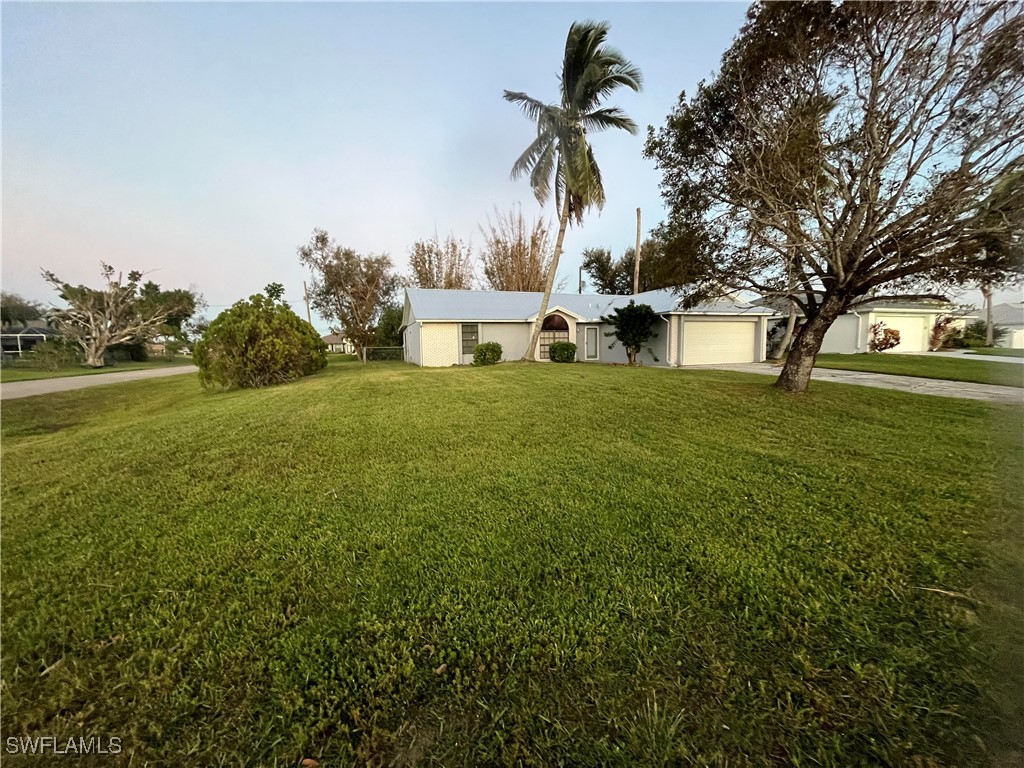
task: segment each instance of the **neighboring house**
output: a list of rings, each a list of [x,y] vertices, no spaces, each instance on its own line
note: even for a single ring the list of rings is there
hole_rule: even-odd
[[[25,327],[5,326],[0,333],[0,345],[4,356],[14,356],[21,357],[28,353],[37,344],[47,340],[59,338],[60,334],[42,323]]]
[[[851,354],[869,352],[870,327],[877,323],[883,323],[885,328],[898,330],[900,334],[900,343],[889,351],[893,353],[921,352],[928,351],[932,329],[939,318],[950,314],[953,309],[952,303],[923,300],[868,300],[860,303],[837,318],[824,337],[820,353],[830,353]],[[783,307],[784,300],[775,299],[762,302],[768,306],[774,306],[783,314],[788,314],[788,307]],[[970,318],[961,316],[957,321],[961,326]]]
[[[330,334],[322,337],[323,341],[328,348],[328,351],[350,354],[354,354],[355,348],[353,343],[339,334]]]
[[[899,330],[900,340],[897,346],[888,351],[893,353],[922,352],[928,351],[932,329],[939,318],[948,315],[953,308],[950,303],[919,301],[890,301],[880,300],[861,303],[838,318],[826,334],[820,352],[825,353],[859,353],[868,351],[870,327],[876,323],[883,323],[885,328]],[[968,318],[959,318],[961,324]]]
[[[1024,348],[1024,303],[1018,302],[1013,302],[994,305],[992,309],[993,323],[998,327],[1005,329],[1007,333],[997,344],[997,346],[1007,348]]]
[[[631,300],[651,306],[661,317],[655,336],[648,342],[655,355],[643,350],[637,359],[645,365],[671,366],[764,361],[766,354],[766,337],[769,319],[778,315],[774,310],[727,298],[686,310],[680,309],[677,295],[667,289],[630,296],[615,296],[595,294],[552,294],[542,328],[536,359],[547,360],[549,344],[556,341],[573,341],[577,347],[577,359],[584,362],[627,363],[624,347],[606,334],[613,329],[599,320],[617,307],[626,306]],[[405,361],[429,368],[472,363],[473,347],[482,342],[500,342],[504,360],[520,360],[526,352],[532,328],[543,295],[538,292],[510,292],[408,288],[405,293],[402,329]]]

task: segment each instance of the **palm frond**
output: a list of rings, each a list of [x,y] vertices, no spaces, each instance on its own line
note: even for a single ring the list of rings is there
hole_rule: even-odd
[[[544,103],[524,93],[505,90],[503,93],[503,98],[511,103],[518,104],[526,117],[531,120],[536,121],[548,106]]]
[[[638,127],[635,122],[618,107],[609,107],[592,112],[581,117],[580,122],[587,131],[595,132],[612,128],[622,129],[634,135],[637,133]]]
[[[550,151],[553,143],[553,136],[542,134],[537,136],[515,162],[510,175],[513,180],[517,179],[526,174],[531,173],[534,168],[545,151]]]

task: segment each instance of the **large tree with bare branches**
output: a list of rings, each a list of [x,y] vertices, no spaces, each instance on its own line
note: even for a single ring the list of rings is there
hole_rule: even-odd
[[[458,289],[467,290],[472,288],[474,277],[474,270],[471,247],[450,235],[442,241],[436,234],[432,238],[415,242],[409,252],[409,261],[412,283],[420,288],[439,289]]]
[[[650,129],[646,150],[663,172],[663,194],[670,210],[661,234],[671,237],[677,228],[704,227],[719,246],[690,301],[724,289],[745,289],[793,301],[808,319],[798,333],[777,385],[786,391],[803,392],[826,331],[840,314],[865,300],[886,295],[932,295],[955,283],[984,279],[995,243],[1002,253],[1019,253],[1021,209],[1024,204],[1024,22],[1020,5],[956,3],[769,3],[752,6],[746,25],[723,58],[721,72],[688,100],[684,94],[662,130]]]
[[[332,323],[332,331],[342,334],[352,342],[358,355],[366,347],[372,345],[376,336],[376,327],[382,314],[392,301],[400,283],[388,255],[361,255],[352,249],[340,247],[325,230],[315,229],[308,244],[298,248],[299,261],[311,270],[313,278],[310,290],[311,305],[319,314]]]
[[[192,290],[161,291],[153,284],[144,292],[141,283],[143,272],[129,271],[127,280],[110,265],[101,264],[101,273],[105,283],[104,288],[96,289],[81,285],[75,286],[60,279],[51,271],[43,271],[43,278],[54,287],[69,307],[48,312],[49,321],[65,338],[81,347],[85,355],[84,365],[95,368],[104,367],[104,354],[112,345],[144,341],[166,332],[169,323],[176,321],[180,324],[191,316],[202,299]]]
[[[493,220],[488,216],[487,225],[479,227],[484,240],[480,255],[484,281],[491,290],[509,291],[540,292],[544,290],[554,255],[550,227],[543,219],[537,219],[530,223],[526,221],[519,206],[504,212],[495,207]]]

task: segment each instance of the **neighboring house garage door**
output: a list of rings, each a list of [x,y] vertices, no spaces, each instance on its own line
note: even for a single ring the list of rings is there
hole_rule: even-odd
[[[682,365],[692,365],[755,362],[756,322],[738,321],[697,321],[685,319],[683,323],[682,346]]]
[[[926,335],[927,317],[920,315],[876,315],[877,321],[883,322],[886,328],[894,329],[900,332],[900,344],[890,351],[894,353],[927,351],[927,339]]]

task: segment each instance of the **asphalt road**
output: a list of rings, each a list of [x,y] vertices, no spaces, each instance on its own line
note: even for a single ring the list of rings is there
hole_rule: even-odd
[[[0,384],[0,400],[7,400],[81,389],[97,386],[170,376],[197,373],[198,369],[194,365],[152,369],[46,379]]]

